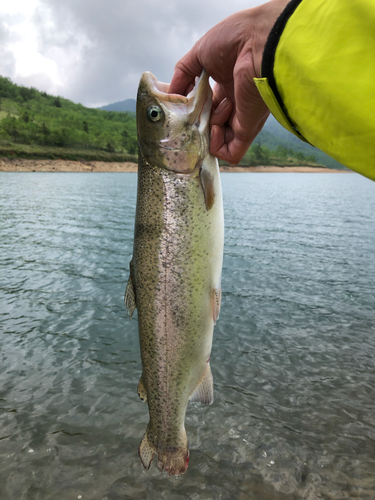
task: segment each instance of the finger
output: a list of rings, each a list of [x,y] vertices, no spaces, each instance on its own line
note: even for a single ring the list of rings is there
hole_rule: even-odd
[[[212,89],[213,93],[212,100],[212,108],[213,110],[217,108],[220,103],[222,99],[220,101],[217,96],[219,92],[219,85],[216,81]]]
[[[182,69],[176,68],[169,87],[169,93],[174,94],[187,95],[188,91],[188,87],[190,87],[195,79],[195,76],[193,77]]]
[[[227,97],[229,97],[232,101],[234,104],[234,95],[233,84],[226,84],[228,85],[219,84],[216,82],[213,88],[213,102],[212,106],[214,109]]]
[[[188,91],[188,87],[192,84],[194,86],[195,81],[195,77],[200,75],[202,71],[203,67],[197,57],[197,48],[199,40],[192,49],[176,64],[173,76],[170,85],[169,89],[169,93],[181,94],[182,95],[187,95]]]
[[[223,159],[221,156],[223,152],[227,152],[227,144],[225,136],[226,132],[224,127],[220,127],[217,125],[213,125],[211,129],[210,146],[210,150],[211,154],[218,158]],[[229,141],[229,138],[226,139]]]
[[[228,98],[224,98],[212,113],[210,121],[211,128],[213,125],[224,126],[229,119],[232,113],[233,109],[233,102]]]
[[[228,127],[219,127],[218,125],[214,125],[211,130],[210,153],[216,157],[227,162],[233,166],[238,164],[247,151],[250,144],[250,141],[243,141],[233,136],[233,131]]]
[[[252,79],[253,75],[252,68],[252,58],[250,52],[241,56],[237,61],[234,71],[235,93],[235,108],[229,120],[225,123],[220,122],[219,116],[217,122],[215,119],[211,122],[212,128],[212,136],[210,149],[211,153],[217,157],[230,163],[231,165],[236,164],[242,159],[250,145],[263,126],[266,119],[269,113],[268,109],[261,97]],[[224,116],[224,110],[222,110],[222,116]]]

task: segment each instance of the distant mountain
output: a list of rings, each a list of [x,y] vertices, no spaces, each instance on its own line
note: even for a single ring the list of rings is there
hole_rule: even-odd
[[[117,102],[103,106],[97,109],[108,111],[127,112],[127,111],[131,112],[135,112],[136,110],[136,103],[135,99],[125,99],[127,100]]]
[[[336,169],[342,169],[347,170],[346,167],[318,149],[302,141],[279,124],[271,114],[264,127],[255,139],[254,143],[258,142],[267,147],[273,150],[277,148],[279,145],[284,146],[293,150],[304,154],[305,156],[314,155],[318,163]]]

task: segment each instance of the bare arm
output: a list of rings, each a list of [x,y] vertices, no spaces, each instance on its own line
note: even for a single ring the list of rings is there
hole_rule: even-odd
[[[203,66],[216,83],[214,87],[213,111],[211,119],[211,141],[210,150],[213,155],[232,164],[239,162],[256,136],[262,128],[269,114],[268,108],[263,101],[252,79],[260,76],[263,52],[269,34],[278,17],[290,0],[273,0],[260,6],[238,12],[228,17],[208,31],[176,65],[170,88],[171,93],[187,94],[194,85],[195,76],[199,76]]]

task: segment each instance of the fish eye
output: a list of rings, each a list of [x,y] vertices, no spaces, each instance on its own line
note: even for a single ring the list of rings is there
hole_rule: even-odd
[[[152,105],[154,106],[150,106],[147,110],[147,117],[149,121],[154,122],[160,121],[163,115],[163,113],[162,109],[158,106]]]

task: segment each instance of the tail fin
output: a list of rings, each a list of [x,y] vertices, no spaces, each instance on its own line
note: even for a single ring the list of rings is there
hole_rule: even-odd
[[[149,469],[156,452],[158,459],[158,469],[161,471],[166,471],[170,475],[174,475],[178,476],[185,473],[187,469],[189,460],[189,453],[186,432],[183,430],[175,445],[165,444],[159,441],[155,446],[148,437],[149,427],[148,427],[139,447],[139,454],[143,467],[147,470]]]

